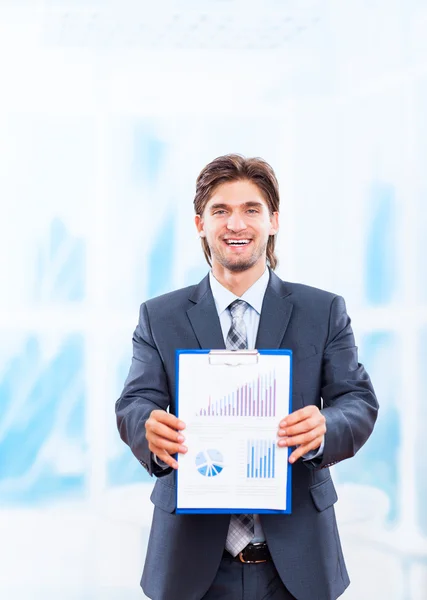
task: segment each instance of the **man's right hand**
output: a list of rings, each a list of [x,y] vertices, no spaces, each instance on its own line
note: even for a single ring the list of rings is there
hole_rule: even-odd
[[[185,428],[185,424],[173,415],[163,410],[153,410],[145,424],[146,432],[146,437],[150,451],[154,453],[157,457],[169,466],[175,469],[178,469],[178,462],[170,455],[177,453],[186,453],[188,449],[181,443],[186,439],[180,432]]]

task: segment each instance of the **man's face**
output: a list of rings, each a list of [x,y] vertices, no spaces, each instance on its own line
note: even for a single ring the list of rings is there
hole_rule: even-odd
[[[205,237],[210,248],[213,268],[218,264],[232,272],[242,272],[254,266],[257,262],[266,260],[266,249],[269,236],[275,234],[278,230],[278,212],[270,215],[267,204],[257,186],[247,180],[224,183],[217,188],[207,204],[202,215],[197,215],[195,219],[197,228],[201,237]]]

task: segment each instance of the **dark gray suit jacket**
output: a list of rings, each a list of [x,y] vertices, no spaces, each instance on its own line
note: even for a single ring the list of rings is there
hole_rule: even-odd
[[[272,271],[263,302],[256,345],[258,349],[287,348],[293,350],[293,411],[312,403],[320,407],[322,398],[327,427],[323,457],[314,463],[296,462],[292,468],[292,515],[261,515],[261,521],[275,565],[285,585],[298,600],[333,600],[343,593],[349,582],[339,539],[333,505],[338,499],[328,467],[355,454],[368,439],[377,417],[378,405],[368,374],[358,360],[355,342],[343,298],[305,285],[282,282]],[[153,409],[168,409],[175,414],[175,349],[221,349],[225,347],[220,324],[207,276],[200,284],[176,291],[148,301],[141,306],[139,322],[133,337],[133,360],[123,392],[116,404],[117,422],[121,437],[148,472],[158,477],[151,498],[155,506],[145,565],[141,583],[145,593],[154,600],[201,600],[216,575],[224,548],[229,524],[229,515],[179,515],[175,513],[176,503],[175,472],[171,469],[162,470],[153,460],[146,441],[144,424]]]

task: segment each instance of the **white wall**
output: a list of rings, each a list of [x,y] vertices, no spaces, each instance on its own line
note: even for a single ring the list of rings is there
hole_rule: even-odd
[[[348,600],[419,600],[427,598],[427,481],[423,432],[427,417],[424,367],[427,356],[427,274],[425,262],[427,219],[427,111],[427,5],[417,0],[290,1],[186,0],[159,3],[103,0],[3,0],[0,4],[0,532],[0,596],[20,600],[102,600],[141,598],[139,584],[152,509],[148,498],[152,483],[119,439],[115,426],[114,407],[130,363],[131,339],[141,300],[176,287],[197,282],[207,270],[192,222],[192,203],[196,174],[213,157],[231,152],[262,156],[274,166],[281,184],[282,208],[278,275],[343,294],[352,317],[361,357],[373,379],[381,406],[377,429],[359,456],[334,468],[340,500],[337,510],[352,586],[343,596]]]

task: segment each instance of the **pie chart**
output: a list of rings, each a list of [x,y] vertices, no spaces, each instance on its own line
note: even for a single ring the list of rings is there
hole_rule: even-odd
[[[217,476],[221,472],[223,468],[223,456],[218,450],[214,449],[208,449],[197,454],[195,461],[197,469],[201,475],[209,477]]]

